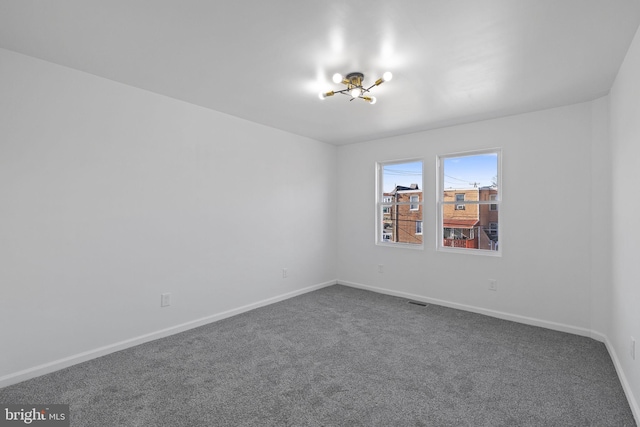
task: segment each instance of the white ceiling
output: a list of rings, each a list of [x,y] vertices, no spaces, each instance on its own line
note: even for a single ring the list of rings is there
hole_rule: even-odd
[[[0,46],[5,48],[256,122],[333,144],[352,143],[589,100],[607,94],[640,21],[640,0],[327,0],[321,1],[299,0],[55,0],[0,0]],[[364,72],[366,84],[371,84],[387,70],[394,72],[393,80],[374,89],[376,105],[339,95],[319,101],[317,93],[338,88],[331,80],[333,73]]]

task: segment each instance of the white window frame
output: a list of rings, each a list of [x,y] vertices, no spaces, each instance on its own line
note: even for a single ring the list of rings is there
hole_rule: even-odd
[[[379,246],[396,247],[421,250],[424,249],[424,237],[421,243],[392,242],[384,239],[385,232],[382,227],[383,213],[383,207],[391,205],[393,212],[393,208],[402,205],[408,205],[417,204],[420,212],[420,221],[424,224],[424,209],[419,208],[424,204],[424,178],[425,180],[424,167],[425,163],[423,158],[410,158],[408,159],[376,162],[375,175],[376,182],[375,205],[375,244]],[[383,169],[386,166],[415,162],[420,162],[422,165],[422,178],[418,184],[423,196],[417,203],[407,202],[397,202],[385,203],[387,196],[383,196]]]
[[[420,221],[416,221],[416,235],[422,235],[423,233],[423,222],[421,219]]]
[[[411,211],[415,211],[419,210],[420,204],[420,197],[417,195],[410,195],[410,209]],[[417,201],[412,200],[417,197]]]
[[[437,209],[436,222],[437,220],[436,247],[437,251],[445,252],[471,254],[485,256],[501,257],[503,244],[500,240],[496,250],[464,248],[444,246],[444,216],[443,214],[445,205],[454,205],[454,210],[459,210],[459,205],[469,205],[473,204],[478,205],[489,205],[489,209],[493,212],[490,205],[495,205],[498,216],[498,227],[502,220],[502,213],[500,207],[503,197],[502,174],[502,152],[501,148],[487,149],[453,153],[446,154],[437,156],[437,189],[436,193]],[[494,200],[478,201],[466,201],[462,202],[455,200],[448,203],[443,200],[445,188],[444,187],[444,159],[478,155],[483,154],[497,154],[497,187],[498,191]],[[500,237],[504,235],[501,230],[499,232]]]

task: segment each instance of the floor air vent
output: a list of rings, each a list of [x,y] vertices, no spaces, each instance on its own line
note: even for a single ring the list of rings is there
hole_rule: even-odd
[[[419,301],[413,301],[409,300],[408,303],[411,304],[420,306],[425,307],[427,306],[427,304]]]

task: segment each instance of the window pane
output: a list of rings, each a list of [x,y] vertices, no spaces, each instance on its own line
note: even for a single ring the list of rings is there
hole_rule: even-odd
[[[444,184],[443,189],[445,192],[453,190],[454,195],[457,192],[455,202],[459,201],[457,197],[465,197],[461,200],[470,200],[464,192],[454,190],[466,190],[474,188],[490,187],[497,190],[498,178],[498,153],[487,153],[483,154],[443,158],[443,165],[444,173],[443,180]]]
[[[421,210],[411,210],[409,204],[399,204],[388,207],[384,205],[380,206],[381,220],[379,227],[381,241],[387,243],[401,243],[422,244],[422,221]],[[399,200],[403,199],[402,195],[399,195]]]
[[[450,247],[473,249],[498,250],[499,234],[499,226],[496,218],[496,221],[482,224],[476,221],[475,226],[472,221],[446,221],[443,225],[443,246]]]
[[[441,209],[442,219],[442,246],[468,249],[499,250],[499,204],[501,200],[498,185],[498,152],[453,157],[441,158],[443,184],[440,190],[442,197]]]
[[[416,161],[417,162],[399,163],[387,164],[383,165],[382,169],[382,189],[385,196],[392,196],[394,190],[398,189],[403,190],[407,190],[414,189],[421,190],[420,187],[422,184],[422,162]]]
[[[382,194],[378,195],[379,216],[378,231],[379,241],[386,243],[399,243],[422,244],[422,205],[423,201],[422,184],[422,161],[383,164],[380,169],[381,174]]]

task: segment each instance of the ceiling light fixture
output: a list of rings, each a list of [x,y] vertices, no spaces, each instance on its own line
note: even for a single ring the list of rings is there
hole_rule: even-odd
[[[364,74],[359,72],[353,72],[348,74],[344,77],[338,73],[334,74],[332,79],[335,84],[342,83],[347,87],[341,90],[335,91],[323,92],[319,94],[319,98],[321,99],[338,94],[348,95],[351,96],[350,102],[351,100],[358,98],[362,99],[371,104],[376,104],[377,99],[369,94],[370,89],[383,83],[391,80],[393,76],[391,72],[385,72],[382,78],[378,79],[373,85],[365,88],[362,84],[364,78]]]

